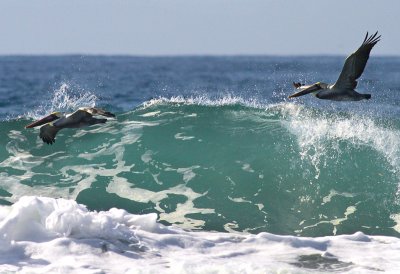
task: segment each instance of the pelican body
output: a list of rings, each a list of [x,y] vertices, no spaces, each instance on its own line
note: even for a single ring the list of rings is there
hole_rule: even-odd
[[[30,124],[24,128],[33,128],[41,125],[39,137],[46,143],[49,144],[53,144],[55,141],[55,137],[59,130],[66,128],[79,128],[92,125],[105,123],[108,119],[99,119],[92,116],[96,116],[115,117],[115,115],[109,112],[96,108],[80,108],[74,112],[70,114],[66,114],[61,112],[54,112],[49,115]]]
[[[368,32],[361,46],[353,53],[347,57],[344,65],[338,79],[335,84],[331,85],[321,82],[310,85],[304,85],[300,83],[293,83],[294,87],[299,91],[289,96],[289,98],[293,98],[305,95],[310,93],[320,99],[323,99],[337,101],[357,101],[371,98],[371,94],[362,94],[355,91],[357,84],[357,80],[362,74],[365,68],[371,51],[375,44],[380,41],[381,36],[377,36],[378,32],[377,31],[374,35],[368,36]]]

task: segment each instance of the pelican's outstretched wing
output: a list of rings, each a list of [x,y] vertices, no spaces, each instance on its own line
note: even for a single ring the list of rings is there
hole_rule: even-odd
[[[39,135],[40,137],[43,141],[44,142],[48,144],[53,144],[55,141],[55,137],[57,133],[61,128],[56,127],[50,124],[46,124],[40,128],[40,133]]]
[[[364,70],[369,57],[371,51],[375,44],[380,41],[381,36],[377,36],[378,32],[377,31],[374,35],[368,36],[368,31],[363,42],[359,49],[353,53],[349,56],[347,58],[338,79],[334,85],[335,88],[346,89],[354,89],[357,85],[357,80],[362,74]]]
[[[114,117],[116,116],[112,113],[99,108],[83,107],[85,108],[79,108],[79,110],[81,110],[91,114],[92,115],[99,115],[107,117]]]

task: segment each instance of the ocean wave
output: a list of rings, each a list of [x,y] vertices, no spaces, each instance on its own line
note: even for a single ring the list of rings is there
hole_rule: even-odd
[[[77,129],[67,129],[60,131],[53,146],[46,145],[39,139],[37,131],[22,128],[30,121],[25,119],[1,122],[3,146],[0,150],[1,185],[0,202],[4,204],[12,203],[25,195],[60,197],[76,200],[95,210],[107,210],[113,206],[140,213],[157,212],[161,221],[167,224],[175,224],[185,228],[225,231],[244,231],[254,233],[265,231],[281,234],[294,234],[306,236],[334,235],[359,231],[397,235],[395,216],[399,211],[398,195],[399,181],[400,133],[396,121],[388,122],[349,113],[333,113],[293,103],[272,104],[261,107],[251,107],[245,102],[235,98],[207,102],[199,98],[193,101],[185,99],[155,99],[131,111],[117,114],[117,120],[111,120],[104,125]],[[326,202],[326,198],[332,193],[350,193],[336,196]],[[360,221],[361,216],[369,216]]]

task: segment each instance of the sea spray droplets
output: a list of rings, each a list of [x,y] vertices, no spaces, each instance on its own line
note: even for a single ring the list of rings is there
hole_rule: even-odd
[[[77,93],[72,91],[70,85],[66,83],[63,83],[58,90],[55,91],[54,96],[51,103],[51,110],[70,110],[85,106],[90,107],[94,107],[97,99],[96,95],[90,92],[83,90]]]
[[[23,116],[36,119],[55,111],[72,111],[80,107],[94,107],[98,98],[95,94],[89,91],[84,90],[76,86],[72,86],[67,83],[62,83],[60,87],[53,92],[50,96],[52,97],[51,101],[45,102],[32,111],[30,111]]]
[[[400,177],[400,131],[395,129],[378,126],[376,122],[370,118],[353,115],[349,117],[344,117],[339,114],[325,114],[319,117],[317,112],[300,106],[289,105],[283,108],[283,114],[286,118],[282,123],[296,136],[300,150],[301,160],[308,159],[316,169],[316,178],[319,178],[320,169],[321,165],[326,166],[328,160],[337,159],[341,153],[339,143],[343,141],[351,143],[353,147],[362,146],[366,146],[370,147],[383,155],[392,168],[395,173]]]

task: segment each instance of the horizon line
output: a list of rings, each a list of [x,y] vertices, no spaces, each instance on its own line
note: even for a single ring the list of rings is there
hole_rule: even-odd
[[[123,57],[146,58],[174,58],[197,57],[280,57],[284,58],[291,57],[346,57],[349,55],[337,54],[136,54],[114,53],[53,53],[41,53],[21,54],[17,53],[7,54],[1,54],[0,52],[0,57]],[[392,54],[376,54],[369,57],[386,57],[384,58],[396,57],[394,58],[400,57],[400,55]]]

